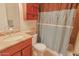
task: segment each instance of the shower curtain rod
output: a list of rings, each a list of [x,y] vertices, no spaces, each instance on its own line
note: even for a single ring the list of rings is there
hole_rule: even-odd
[[[56,27],[54,26],[59,27],[64,27],[69,28],[73,28],[73,26],[69,26],[61,25],[50,24],[42,23],[38,23],[39,25],[43,25],[52,26]]]

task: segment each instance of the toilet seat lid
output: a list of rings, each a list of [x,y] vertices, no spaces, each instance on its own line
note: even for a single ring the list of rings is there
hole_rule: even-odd
[[[46,45],[45,45],[41,43],[37,43],[33,45],[34,48],[39,51],[44,51],[46,49]]]

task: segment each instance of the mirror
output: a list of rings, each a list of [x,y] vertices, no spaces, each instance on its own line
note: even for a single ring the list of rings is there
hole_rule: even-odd
[[[20,21],[19,8],[19,4],[17,3],[7,3],[5,4],[6,10],[7,19],[8,25],[8,29],[11,28],[13,28],[13,31],[19,31],[20,29]]]

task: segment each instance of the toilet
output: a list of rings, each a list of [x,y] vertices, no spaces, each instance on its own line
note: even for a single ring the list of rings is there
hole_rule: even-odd
[[[41,43],[37,43],[37,34],[34,34],[32,40],[33,51],[35,51],[35,54],[38,56],[43,56],[43,54],[46,49],[46,45],[45,45]]]

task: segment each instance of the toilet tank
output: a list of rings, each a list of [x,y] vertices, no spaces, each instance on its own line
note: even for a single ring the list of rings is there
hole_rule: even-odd
[[[37,34],[34,34],[32,38],[32,44],[38,43],[37,42]]]

